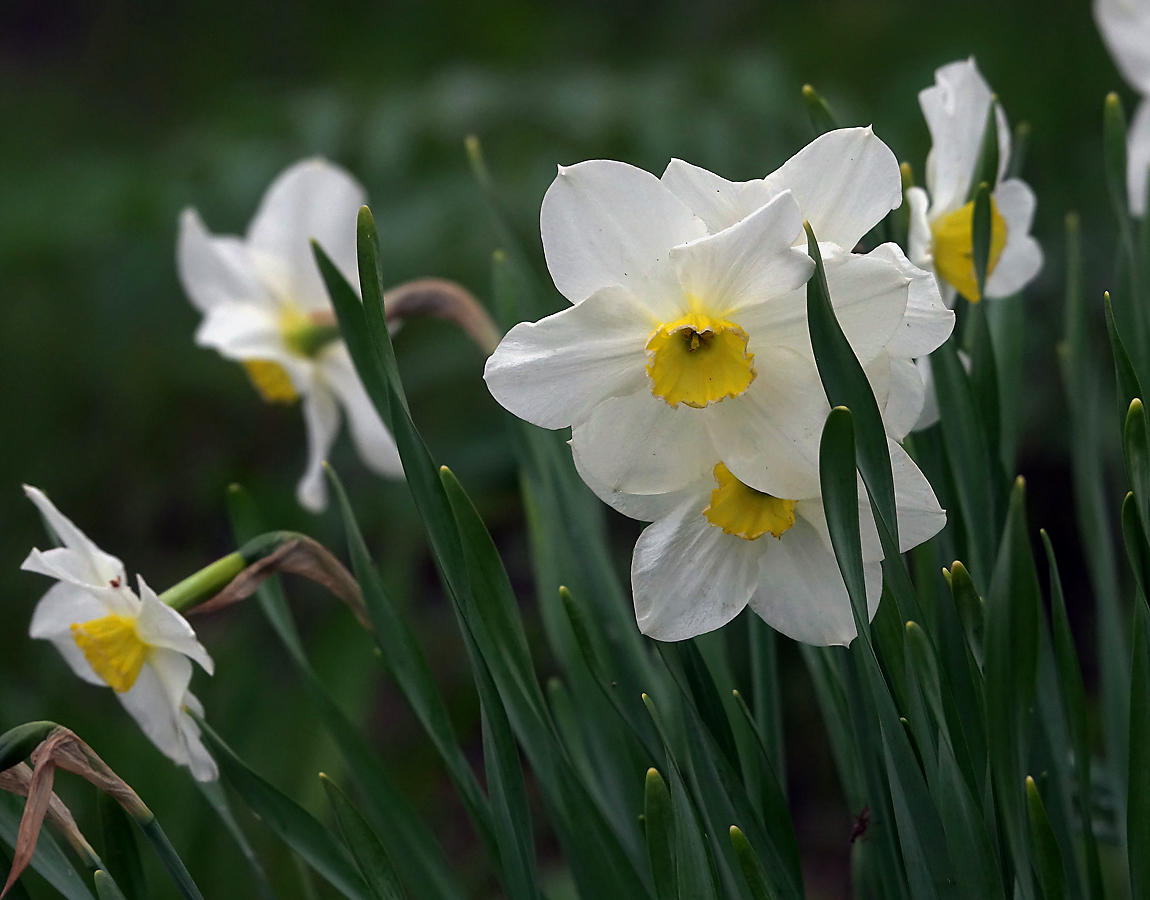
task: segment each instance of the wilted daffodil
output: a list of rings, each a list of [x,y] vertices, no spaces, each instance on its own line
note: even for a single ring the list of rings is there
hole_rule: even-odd
[[[830,542],[821,496],[817,463],[806,467],[791,493],[781,497],[756,490],[738,479],[722,461],[713,460],[709,470],[682,490],[656,495],[636,495],[610,490],[581,466],[581,475],[603,500],[627,516],[652,523],[642,532],[634,551],[631,571],[636,617],[642,632],[661,641],[683,640],[721,627],[748,606],[775,629],[800,642],[817,645],[848,644],[856,634],[850,603]],[[945,525],[945,516],[924,476],[898,444],[890,441],[902,550],[906,550],[930,538]],[[859,501],[868,605],[872,617],[877,608],[882,586],[881,560],[883,556],[870,508],[860,481]],[[824,398],[815,404],[823,418],[830,410]]]
[[[45,551],[33,549],[21,567],[58,580],[36,605],[30,628],[30,637],[51,641],[77,675],[89,683],[108,686],[156,746],[175,763],[188,766],[199,781],[216,779],[217,766],[202,744],[199,728],[188,712],[202,715],[202,704],[188,691],[194,661],[210,674],[214,664],[187,621],[177,611],[165,605],[140,577],[138,595],[128,586],[125,568],[119,559],[101,550],[36,488],[25,486],[25,490],[63,546]]]
[[[617,161],[592,161],[561,169],[542,203],[541,229],[548,266],[557,287],[574,306],[543,320],[514,327],[487,363],[485,378],[496,400],[520,417],[547,428],[573,426],[572,447],[580,465],[596,482],[636,495],[679,490],[710,474],[719,458],[736,477],[758,489],[789,497],[815,458],[823,418],[808,399],[823,397],[817,374],[801,362],[811,359],[804,285],[814,265],[805,252],[804,215],[827,244],[827,276],[839,321],[864,365],[882,354],[905,318],[911,279],[886,251],[865,256],[848,252],[873,224],[902,201],[896,163],[892,181],[870,177],[874,157],[887,148],[859,128],[856,158],[836,152],[830,143],[813,145],[793,160],[785,178],[734,185],[696,168],[673,163],[663,179]]]
[[[979,165],[992,102],[995,102],[998,144],[998,169],[991,187],[991,238],[985,289],[987,298],[1001,298],[1018,292],[1038,274],[1044,260],[1039,243],[1029,234],[1037,202],[1030,187],[1020,178],[1006,178],[1011,149],[1011,137],[1006,117],[972,59],[951,63],[937,70],[935,85],[920,92],[919,101],[933,141],[925,172],[926,190],[915,186],[906,191],[910,207],[909,257],[917,265],[934,271],[945,287],[949,303],[956,291],[973,303],[981,300],[974,267],[972,234],[976,169]]]
[[[341,169],[322,159],[309,159],[287,169],[270,185],[244,238],[210,235],[197,213],[190,208],[181,215],[177,254],[180,277],[190,301],[205,315],[196,335],[197,344],[217,349],[223,356],[242,362],[262,398],[271,403],[291,403],[301,398],[308,435],[309,462],[296,492],[301,505],[316,512],[326,506],[326,486],[322,465],[337,435],[343,407],[359,454],[368,466],[381,475],[401,476],[402,470],[395,444],[363,388],[342,338],[309,242],[316,240],[351,284],[358,285],[355,222],[366,197],[361,187]]]
[[[1131,213],[1136,216],[1144,215],[1146,208],[1148,174],[1150,170],[1150,71],[1150,4],[1140,0],[1095,0],[1094,15],[1100,31],[1123,77],[1143,98],[1136,111],[1127,134],[1127,184]]]

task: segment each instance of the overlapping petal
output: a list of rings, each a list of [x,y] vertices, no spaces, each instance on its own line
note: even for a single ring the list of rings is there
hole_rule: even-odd
[[[731,182],[712,172],[679,159],[672,159],[660,179],[692,212],[704,222],[710,233],[714,234],[733,226],[770,201],[775,194],[762,178],[743,182]]]
[[[118,558],[101,550],[68,518],[61,513],[41,490],[24,484],[24,493],[35,505],[63,546],[44,552],[35,549],[22,564],[22,569],[81,584],[104,588],[115,582],[122,584],[124,579],[124,566]]]
[[[323,378],[334,393],[346,412],[349,428],[358,453],[366,465],[378,474],[393,477],[402,477],[403,470],[395,440],[387,429],[358,376],[345,344],[338,342],[330,345],[322,352],[319,362]]]
[[[1138,105],[1127,133],[1127,184],[1130,208],[1132,215],[1140,217],[1145,215],[1147,205],[1148,177],[1150,173],[1150,100],[1143,98]]]
[[[908,359],[926,355],[943,344],[953,331],[955,320],[954,313],[944,304],[935,275],[928,269],[923,269],[910,261],[896,243],[884,243],[870,253],[869,257],[888,260],[898,268],[900,272],[910,280],[904,316],[885,349],[891,357]]]
[[[210,675],[214,670],[213,661],[197,638],[192,627],[179,612],[163,603],[152,589],[147,585],[142,576],[138,576],[139,595],[141,603],[139,613],[135,620],[136,633],[143,642],[153,647],[180,654],[196,662]]]
[[[186,294],[199,311],[205,314],[221,304],[244,300],[261,305],[271,303],[264,285],[260,280],[248,246],[236,236],[215,236],[208,231],[198,213],[193,209],[185,209],[180,217],[177,244],[177,268],[181,282]]]
[[[1138,0],[1095,0],[1093,7],[1095,19],[1103,38],[1124,78],[1143,95],[1150,94],[1150,6]]]
[[[334,395],[325,387],[317,387],[304,396],[303,407],[308,447],[308,462],[303,476],[297,486],[297,499],[303,507],[313,512],[320,512],[326,507],[327,499],[326,479],[323,467],[338,432],[340,421],[340,411]]]
[[[1008,179],[1000,184],[993,194],[999,212],[1006,223],[1007,236],[1005,246],[997,263],[987,278],[985,293],[988,298],[1009,296],[1019,291],[1036,276],[1042,267],[1043,257],[1041,247],[1029,232],[1032,224],[1037,200],[1029,186],[1019,179]]]

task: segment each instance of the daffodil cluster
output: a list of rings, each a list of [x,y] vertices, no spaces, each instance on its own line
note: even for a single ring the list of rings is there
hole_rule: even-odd
[[[931,273],[913,264],[894,243],[856,254],[855,247],[903,199],[899,166],[891,150],[867,127],[827,132],[766,178],[736,183],[675,159],[660,178],[620,162],[596,160],[561,169],[542,204],[541,229],[547,264],[556,286],[572,305],[554,316],[513,327],[486,365],[485,378],[494,397],[514,414],[544,428],[571,428],[574,461],[583,479],[606,502],[629,516],[651,522],[636,546],[631,573],[637,620],[644,634],[675,641],[718,628],[749,606],[776,629],[811,644],[846,644],[856,635],[849,602],[831,550],[819,487],[818,442],[829,408],[813,357],[806,317],[806,284],[815,266],[806,251],[805,219],[818,237],[835,313],[875,392],[890,438],[904,549],[926,540],[942,527],[946,518],[923,474],[897,444],[920,417],[925,389],[913,359],[929,354],[949,336],[954,322]],[[860,485],[860,510],[867,532],[868,600],[873,614],[881,592],[880,550],[865,492]]]

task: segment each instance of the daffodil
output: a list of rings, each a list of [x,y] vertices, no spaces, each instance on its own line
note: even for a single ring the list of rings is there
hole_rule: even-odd
[[[1040,245],[1030,234],[1036,203],[1032,190],[1022,179],[1006,176],[1011,150],[1011,136],[1006,116],[972,59],[951,63],[937,70],[935,85],[920,92],[919,101],[933,141],[925,172],[926,190],[913,186],[906,191],[910,207],[909,257],[917,266],[933,270],[944,285],[949,303],[957,292],[973,303],[981,300],[973,262],[973,180],[978,166],[992,102],[994,102],[998,142],[998,170],[991,188],[991,238],[985,289],[987,298],[1001,298],[1017,293],[1037,275],[1044,261]]]
[[[684,640],[723,626],[748,606],[775,629],[798,641],[815,645],[848,644],[856,634],[850,603],[831,545],[820,490],[817,463],[804,468],[789,494],[775,495],[755,489],[736,477],[722,460],[712,460],[708,471],[678,491],[654,495],[634,495],[610,489],[581,466],[579,472],[601,499],[629,517],[652,522],[640,535],[634,551],[631,574],[637,624],[645,634],[662,641]],[[901,548],[906,550],[930,538],[945,525],[945,516],[923,474],[893,439],[889,443],[894,475]],[[860,480],[859,507],[869,614],[874,615],[881,595],[883,555],[866,494]],[[816,404],[823,418],[830,410],[824,398]]]
[[[217,766],[200,739],[200,729],[189,713],[203,714],[201,703],[189,691],[193,660],[210,674],[214,664],[187,621],[177,611],[165,605],[140,577],[138,594],[129,587],[125,568],[119,559],[101,550],[38,489],[24,486],[27,493],[63,546],[45,551],[33,549],[21,567],[58,580],[36,605],[30,628],[30,637],[52,641],[77,676],[92,684],[108,686],[154,744],[176,764],[188,766],[197,779],[205,781],[217,778]]]
[[[1136,0],[1096,0],[1093,8],[1098,27],[1123,77],[1142,97],[1127,134],[1127,183],[1131,213],[1137,216],[1145,215],[1148,173],[1150,169],[1150,66],[1150,4]]]
[[[362,188],[341,169],[322,159],[309,159],[287,168],[269,187],[244,238],[211,235],[194,209],[183,211],[176,258],[185,293],[204,317],[196,335],[197,342],[243,364],[260,395],[270,403],[292,403],[301,398],[308,436],[309,460],[296,494],[301,505],[318,512],[326,506],[326,486],[322,466],[338,432],[342,408],[346,413],[355,445],[365,464],[381,475],[398,477],[403,474],[396,446],[365,391],[342,339],[309,242],[316,240],[351,284],[357,285],[356,219],[365,198]]]
[[[804,216],[825,243],[826,272],[837,315],[857,355],[867,366],[885,354],[907,317],[910,263],[889,247],[864,256],[849,251],[868,230],[901,201],[901,186],[894,156],[866,129],[813,144],[769,179],[738,184],[674,161],[662,179],[618,161],[592,161],[561,169],[542,203],[541,228],[547,263],[557,288],[574,305],[546,319],[513,327],[486,365],[485,378],[496,400],[520,417],[546,428],[572,427],[572,448],[582,470],[599,483],[634,495],[678,491],[709,474],[718,458],[743,482],[778,496],[791,496],[816,457],[824,391],[814,369],[806,319],[805,283],[814,265],[805,252]],[[887,369],[877,377],[888,387],[898,382]],[[885,166],[886,178],[874,177]]]

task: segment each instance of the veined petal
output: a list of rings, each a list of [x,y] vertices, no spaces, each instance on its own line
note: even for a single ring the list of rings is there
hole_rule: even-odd
[[[740,481],[756,489],[784,499],[799,500],[819,495],[818,447],[823,425],[830,410],[814,361],[793,349],[772,347],[756,353],[757,378],[742,396],[716,404],[704,410],[706,425],[718,457]]]
[[[520,323],[511,329],[485,364],[484,378],[494,398],[515,415],[541,427],[556,429],[583,422],[598,403],[612,397],[629,395],[647,386],[647,363],[646,342],[660,324],[625,288],[607,287],[597,291],[581,303],[534,323]]]
[[[931,196],[931,219],[960,207],[966,202],[979,157],[992,95],[991,89],[979,71],[974,58],[942,66],[935,72],[936,84],[920,92],[919,101],[932,138],[932,147],[927,167],[927,187]],[[998,105],[996,113],[999,148],[999,164],[998,181],[1002,178],[1009,160],[1011,135],[1005,115]]]
[[[925,401],[925,386],[918,367],[913,360],[905,358],[888,358],[889,373],[888,380],[889,388],[883,414],[884,421],[888,435],[900,442],[915,427],[921,416]]]
[[[106,682],[96,674],[73,638],[71,625],[107,616],[109,611],[100,600],[83,588],[67,582],[59,582],[47,591],[36,606],[29,629],[29,636],[34,639],[50,640],[57,648],[69,666],[78,677],[90,683],[103,686]]]
[[[856,635],[850,601],[834,555],[811,524],[803,518],[797,518],[795,525],[778,540],[768,542],[761,559],[758,584],[749,602],[752,609],[772,627],[795,640],[817,646],[848,645]],[[873,618],[881,596],[882,584],[881,562],[863,563],[869,616]]]
[[[900,551],[905,552],[929,539],[942,530],[946,523],[946,513],[941,507],[927,479],[903,448],[893,440],[888,440],[894,479],[896,510],[898,518]]]
[[[726,230],[674,248],[669,252],[684,292],[692,306],[710,315],[727,318],[736,316],[740,310],[798,289],[810,276],[815,264],[804,251],[792,247],[796,230],[802,231],[802,220],[797,203],[790,192],[783,192],[754,212]]]
[[[124,566],[118,558],[101,550],[68,518],[61,513],[41,490],[24,484],[25,495],[35,504],[49,526],[64,546],[44,552],[33,551],[22,565],[22,569],[101,588],[108,587],[117,582],[122,585],[124,580]]]
[[[303,398],[303,409],[308,441],[308,461],[306,470],[297,487],[297,499],[304,508],[317,513],[326,508],[327,490],[323,465],[333,445],[340,423],[339,407],[333,394],[325,387],[318,387]]]
[[[594,481],[608,490],[637,494],[653,494],[679,490],[710,473],[717,457],[701,417],[708,411],[682,406],[676,410],[645,388],[631,395],[609,399],[598,405],[587,419],[573,428],[571,443],[577,466],[583,471],[590,472]]]
[[[248,229],[247,240],[253,250],[277,259],[290,271],[292,301],[304,311],[327,309],[331,306],[310,245],[314,238],[353,287],[359,284],[356,251],[357,218],[359,210],[366,202],[365,190],[344,170],[319,157],[298,162],[282,172],[268,188]]]
[[[736,224],[772,199],[775,194],[762,179],[740,182],[731,182],[707,170],[678,159],[672,159],[660,180],[705,224],[709,232],[715,234]]]
[[[179,652],[168,650],[156,650],[141,670],[131,689],[116,696],[145,734],[161,752],[178,765],[187,765],[189,761],[180,723],[181,705],[191,678],[192,670],[191,662]]]
[[[351,434],[359,455],[366,465],[378,474],[390,477],[402,477],[403,470],[396,443],[384,424],[361,381],[344,343],[340,340],[328,346],[321,355],[318,362],[323,377],[346,411]]]
[[[907,189],[906,195],[910,213],[908,244],[909,259],[916,265],[927,270],[933,270],[932,234],[928,217],[930,202],[925,190],[920,187],[913,186]]]
[[[927,355],[943,343],[954,330],[955,314],[943,304],[937,281],[932,271],[925,270],[910,262],[896,243],[885,243],[867,255],[892,262],[910,281],[905,316],[886,348],[891,357],[908,359]]]
[[[1005,246],[997,263],[987,279],[985,294],[989,298],[1009,296],[1021,290],[1036,276],[1042,267],[1043,257],[1040,245],[1030,234],[1036,203],[1033,191],[1021,179],[1010,179],[1001,183],[994,192],[994,199],[1006,224],[1007,236]]]
[[[655,522],[669,515],[690,496],[700,496],[713,488],[713,478],[706,477],[677,490],[653,494],[632,494],[613,489],[598,479],[595,474],[584,465],[580,454],[574,453],[573,458],[578,473],[587,486],[605,503],[624,515],[640,521]]]
[[[940,418],[940,411],[933,376],[932,368],[929,357],[923,357],[915,360],[915,365],[923,384],[923,404],[920,414],[911,431],[920,431],[930,427],[937,423]]]
[[[669,248],[707,234],[704,224],[652,174],[624,163],[607,160],[592,160],[561,169],[545,195],[541,210],[541,234],[548,268],[558,290],[573,303],[581,302],[601,288],[611,285],[630,287],[642,298],[645,277],[654,267],[665,266]]]
[[[1093,7],[1096,22],[1104,40],[1124,78],[1142,94],[1150,94],[1150,7],[1136,0],[1095,0]]]
[[[138,576],[139,592],[141,603],[140,613],[135,621],[137,635],[147,645],[181,653],[197,663],[209,674],[213,674],[214,666],[212,659],[197,638],[191,625],[179,612],[163,603],[145,582],[142,576]]]
[[[1127,136],[1127,149],[1128,157],[1127,182],[1130,208],[1132,215],[1139,217],[1145,215],[1147,202],[1148,176],[1150,169],[1150,101],[1144,98],[1139,104],[1132,120]]]
[[[184,290],[192,304],[203,314],[223,303],[239,302],[270,303],[263,285],[258,277],[247,245],[236,236],[215,236],[208,231],[196,210],[189,208],[181,212],[177,245],[177,270]]]
[[[716,629],[727,623],[742,611],[756,587],[762,541],[747,541],[712,526],[702,514],[708,494],[687,499],[672,513],[644,530],[636,544],[632,565],[632,582],[637,622],[643,634],[662,641],[684,640]]]
[[[809,221],[818,241],[837,244],[850,252],[861,238],[902,202],[902,185],[898,161],[891,150],[869,127],[836,129],[819,136],[764,180],[771,193],[789,189],[793,191],[803,217]],[[792,240],[805,244],[805,237],[800,231]]]

